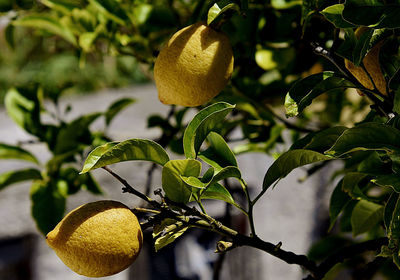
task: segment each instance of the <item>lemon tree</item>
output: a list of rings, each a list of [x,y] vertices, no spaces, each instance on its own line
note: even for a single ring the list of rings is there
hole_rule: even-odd
[[[71,1],[43,0],[37,1],[5,1],[0,12],[9,19],[3,36],[10,47],[19,45],[18,32],[34,29],[39,38],[51,40],[55,57],[58,49],[72,49],[82,68],[86,62],[107,56],[129,56],[138,62],[146,75],[155,81],[160,102],[171,105],[169,115],[148,115],[148,128],[159,128],[160,134],[156,139],[127,139],[116,143],[104,130],[94,131],[90,124],[101,118],[108,127],[115,116],[135,100],[123,99],[111,104],[105,111],[81,116],[71,122],[59,108],[54,115],[45,101],[50,100],[57,109],[59,93],[49,90],[45,81],[15,84],[9,89],[4,101],[9,116],[37,142],[45,144],[53,157],[46,163],[39,162],[28,146],[0,142],[0,158],[27,161],[32,167],[0,173],[0,190],[20,181],[32,180],[32,214],[40,231],[47,236],[48,243],[71,269],[89,276],[109,275],[127,267],[138,254],[141,244],[139,223],[130,211],[141,214],[140,222],[152,230],[152,237],[147,240],[158,252],[195,227],[222,236],[216,247],[217,252],[226,253],[240,246],[257,248],[288,263],[301,266],[307,274],[306,279],[323,279],[345,273],[398,279],[400,263],[399,198],[400,111],[399,2],[395,1],[367,0],[327,1],[260,1],[233,0],[221,1],[111,1]],[[324,166],[333,171],[334,188],[323,190],[330,199],[328,207],[315,210],[327,215],[317,223],[320,230],[315,243],[305,255],[287,251],[284,244],[273,244],[260,235],[254,220],[257,203],[297,168],[306,169],[306,178],[322,170]],[[121,183],[124,191],[143,199],[146,207],[128,209],[115,202],[99,202],[96,207],[83,206],[63,218],[68,196],[86,190],[101,195],[101,189],[90,172],[101,167]],[[161,180],[145,189],[137,188],[111,169],[113,164],[127,161],[147,161],[152,163],[147,175],[150,183],[154,170],[160,170]],[[256,152],[271,155],[276,159],[266,170],[261,186],[249,187],[236,158],[242,154]],[[228,212],[233,208],[247,219],[248,234],[222,223],[208,214],[207,200],[222,200]],[[110,240],[97,235],[100,229],[109,227],[116,232]],[[120,219],[109,219],[107,213],[121,213]],[[105,246],[107,255],[101,258],[97,251]],[[84,265],[82,255],[91,262],[90,268]],[[31,49],[31,55],[41,51],[41,47]],[[149,195],[155,186],[161,186],[154,195]],[[107,211],[97,211],[105,205],[110,205]],[[123,234],[124,225],[133,225]],[[79,239],[83,230],[87,238]],[[240,191],[233,194],[231,186]],[[115,261],[117,252],[122,259]],[[89,212],[91,217],[81,221]]]

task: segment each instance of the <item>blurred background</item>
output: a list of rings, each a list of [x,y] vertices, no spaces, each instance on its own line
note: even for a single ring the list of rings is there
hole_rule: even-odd
[[[102,170],[96,170],[80,181],[77,176],[87,152],[95,146],[111,140],[120,141],[132,138],[143,138],[161,141],[168,139],[168,150],[177,158],[181,157],[182,129],[198,109],[171,108],[159,102],[152,78],[152,65],[160,47],[170,35],[181,27],[204,18],[213,1],[123,1],[73,1],[18,1],[0,0],[0,143],[21,147],[32,155],[27,162],[0,156],[0,174],[22,169],[37,168],[51,178],[57,178],[54,185],[48,182],[33,183],[14,178],[11,186],[0,181],[0,280],[14,280],[87,279],[69,270],[46,244],[43,233],[67,212],[84,203],[102,199],[120,200],[132,208],[142,204],[137,198],[122,192],[120,184]],[[301,132],[287,130],[279,119],[285,117],[269,109],[258,114],[254,103],[281,106],[287,90],[296,79],[333,67],[313,54],[311,47],[301,41],[318,39],[324,47],[332,44],[333,27],[327,21],[317,17],[311,20],[313,30],[302,35],[301,1],[255,1],[246,18],[234,13],[224,28],[231,38],[237,66],[230,86],[217,98],[238,105],[241,124],[231,123],[229,135],[232,147],[237,149],[239,166],[254,195],[260,191],[264,174],[275,158],[301,136]],[[206,280],[211,279],[301,279],[304,275],[299,266],[287,264],[256,249],[238,248],[223,255],[213,253],[218,236],[197,230],[190,230],[174,243],[155,253],[150,231],[145,233],[145,245],[139,258],[131,268],[107,279],[158,279]],[[306,169],[299,169],[280,181],[279,188],[271,189],[258,203],[255,210],[255,224],[260,238],[276,244],[282,241],[282,249],[305,255],[314,241],[323,237],[329,225],[328,201],[336,181],[331,183],[332,165],[327,165],[315,174]],[[313,115],[304,114],[300,127],[315,119],[319,127],[335,124],[351,123],[364,117],[369,105],[356,94],[338,93],[313,102]],[[126,162],[111,166],[114,170],[139,190],[152,194],[160,185],[160,170],[147,163]],[[244,232],[248,230],[244,217],[223,202],[212,202],[205,205],[210,214]],[[240,89],[248,95],[249,102],[241,100]],[[230,181],[232,191],[241,187]],[[34,171],[26,179],[37,179]],[[67,184],[68,200],[62,191]]]

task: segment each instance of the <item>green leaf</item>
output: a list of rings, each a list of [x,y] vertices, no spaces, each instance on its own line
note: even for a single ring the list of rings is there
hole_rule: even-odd
[[[210,186],[202,193],[202,194],[200,198],[203,199],[214,199],[223,201],[233,205],[237,207],[238,206],[235,202],[231,194],[230,193],[223,185],[219,184],[214,184]]]
[[[17,146],[14,146],[3,143],[0,143],[0,159],[16,159],[29,161],[34,163],[39,164],[39,162],[35,156],[28,151]]]
[[[128,106],[136,102],[136,100],[132,98],[123,98],[116,101],[112,104],[110,105],[108,109],[105,113],[105,117],[106,125],[108,126],[111,122],[112,120],[117,114]]]
[[[239,5],[235,3],[231,3],[224,5],[224,1],[218,1],[220,2],[216,3],[209,9],[207,19],[207,25],[209,25],[213,22],[221,15],[225,12],[229,10],[232,10],[237,12],[240,13],[240,9]]]
[[[331,148],[338,138],[348,128],[343,126],[337,126],[316,132],[310,133],[306,136],[297,141],[291,146],[290,150],[298,149],[302,149],[311,150],[322,153]]]
[[[344,20],[342,16],[342,12],[344,8],[344,4],[336,4],[331,6],[330,6],[321,11],[321,12],[325,17],[326,19],[332,23],[335,27],[340,28],[352,28],[356,26]]]
[[[397,129],[391,126],[379,123],[364,123],[355,127],[346,130],[337,140],[331,149],[326,152],[328,154],[337,157],[342,156],[348,153],[360,150],[381,150],[389,153],[400,152],[400,131]]]
[[[67,188],[64,184],[50,183],[51,182],[46,183],[42,181],[35,181],[32,185],[30,193],[32,204],[32,209],[31,207],[32,214],[37,226],[41,232],[45,235],[54,228],[57,224],[62,218],[65,210],[67,192]]]
[[[344,9],[342,15],[345,20],[356,25],[370,26],[376,28],[400,28],[400,23],[398,19],[398,15],[400,14],[400,3],[386,4],[380,1],[374,0],[346,0],[344,5]]]
[[[313,163],[333,159],[330,157],[314,151],[308,150],[304,150],[300,149],[298,150],[290,150],[282,154],[270,167],[265,175],[263,182],[263,189],[265,190],[269,188],[275,181],[284,177],[290,173],[294,169],[298,167]]]
[[[331,230],[335,223],[339,215],[344,209],[352,199],[347,193],[342,190],[343,179],[337,185],[334,190],[331,196],[330,200],[329,211],[330,221],[330,225],[329,230]]]
[[[352,228],[353,232],[353,236],[356,236],[362,233],[366,232],[372,228],[383,219],[384,206],[365,200],[362,200],[357,203],[352,212],[351,221]]]
[[[193,159],[197,157],[197,154],[204,140],[211,131],[215,131],[217,129],[217,125],[221,123],[228,113],[233,110],[234,106],[230,104],[223,102],[218,102],[207,107],[202,110],[198,113],[196,115],[188,125],[185,131],[183,141],[184,152],[186,157]]]
[[[355,200],[366,199],[367,199],[367,196],[363,193],[358,184],[358,183],[368,176],[366,174],[355,172],[349,172],[344,176],[342,184],[342,190]]]
[[[40,171],[36,169],[30,168],[26,169],[20,170],[5,172],[7,173],[0,174],[0,190],[1,190],[8,186],[12,184],[17,183],[28,180],[32,180],[41,179],[42,177]]]
[[[84,189],[94,194],[101,194],[103,193],[100,187],[96,181],[90,173],[80,174],[78,170],[72,167],[67,167],[59,171],[59,180],[63,180],[67,183],[68,187],[68,195],[74,194],[83,189]]]
[[[204,174],[202,178],[201,177],[201,181],[204,183],[206,183],[210,182],[210,181],[213,177],[215,173],[215,169],[212,167],[210,167]]]
[[[188,177],[184,176],[180,176],[183,181],[188,185],[197,189],[205,189],[206,187],[206,183],[202,182],[201,180],[196,177],[191,177],[193,176]]]
[[[86,159],[81,173],[83,173],[112,164],[125,161],[138,160],[150,161],[162,165],[169,161],[169,157],[165,150],[160,145],[153,141],[142,139],[132,139],[121,142],[111,142],[96,148],[90,153]]]
[[[222,136],[214,132],[210,132],[210,134],[206,137],[210,144],[210,147],[206,150],[204,152],[200,152],[199,157],[201,159],[212,166],[218,171],[227,166],[237,166],[237,162],[235,156],[225,141]]]
[[[395,192],[393,192],[390,196],[385,206],[384,213],[384,221],[387,232],[391,231],[390,230],[390,224],[393,218],[393,216],[396,206],[396,204],[399,198],[399,194]]]
[[[286,96],[285,101],[286,114],[289,118],[297,115],[301,112],[308,106],[311,104],[313,99],[324,93],[339,89],[353,88],[355,87],[350,81],[334,72],[328,71],[323,72],[309,76],[296,82],[290,89]]]
[[[125,25],[125,19],[127,19],[128,18],[124,10],[121,8],[119,3],[112,0],[104,0],[100,1],[94,0],[89,0],[89,3],[95,7],[99,12],[107,18],[121,25]]]
[[[14,88],[7,91],[4,101],[6,109],[8,114],[13,121],[28,132],[37,136],[40,136],[42,127],[40,121],[40,106],[37,94],[29,91],[19,91]]]
[[[98,36],[99,35],[95,32],[84,32],[79,35],[79,45],[83,50],[85,52],[90,52],[92,49],[93,44],[96,39]]]
[[[395,173],[393,174],[381,175],[376,177],[375,179],[371,180],[374,183],[380,186],[389,187],[393,188],[394,191],[398,193],[400,193],[400,174]]]
[[[384,160],[379,154],[379,152],[375,151],[368,151],[363,153],[366,155],[369,153],[369,155],[358,164],[357,171],[366,174],[378,176],[386,174],[390,174],[392,169],[392,164],[389,159]]]
[[[359,66],[364,58],[372,48],[376,46],[378,43],[382,43],[384,39],[392,34],[392,31],[388,29],[369,29],[361,35],[359,39],[357,40],[353,50],[353,58],[351,61],[357,66]]]
[[[235,178],[239,179],[241,178],[241,174],[240,170],[236,167],[232,166],[228,166],[219,171],[211,180],[207,185],[207,186],[211,186],[216,183],[222,180],[229,178]]]
[[[185,225],[181,222],[174,222],[175,223],[162,226],[163,230],[163,235],[159,237],[155,240],[155,251],[157,251],[161,249],[167,245],[173,242],[179,237],[188,229],[191,227]]]
[[[70,30],[59,21],[60,20],[49,15],[41,14],[36,15],[28,15],[24,17],[17,20],[13,21],[13,25],[42,29],[52,34],[58,35],[75,46],[77,46],[76,38],[75,37],[71,30]]]
[[[183,203],[189,202],[191,195],[191,187],[183,181],[181,176],[188,177],[199,177],[201,170],[201,164],[199,161],[191,159],[184,159],[182,160],[171,160],[166,163],[163,167],[162,172],[162,187],[165,192],[167,197],[173,201]]]
[[[86,3],[86,1],[82,0],[41,0],[41,3],[47,6],[52,9],[60,12],[64,14],[69,15],[72,10],[76,8],[83,8]]]
[[[57,135],[54,149],[54,154],[58,155],[61,154],[66,153],[72,150],[79,149],[79,145],[89,145],[91,142],[91,134],[89,130],[89,126],[99,117],[101,116],[101,113],[93,113],[78,118],[60,129]]]
[[[143,25],[150,17],[154,7],[150,4],[144,3],[139,3],[139,4],[134,6],[133,9],[133,17],[135,20],[134,24]]]

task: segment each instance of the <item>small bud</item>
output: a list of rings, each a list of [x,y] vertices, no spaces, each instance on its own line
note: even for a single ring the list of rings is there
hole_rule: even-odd
[[[231,242],[223,241],[219,241],[217,244],[215,253],[222,253],[226,251],[232,247],[233,245],[233,243]]]

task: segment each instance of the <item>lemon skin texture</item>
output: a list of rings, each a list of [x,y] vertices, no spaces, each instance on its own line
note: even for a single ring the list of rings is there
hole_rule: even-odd
[[[364,68],[360,66],[356,66],[349,60],[345,59],[345,66],[360,83],[366,88],[371,90],[378,89],[378,91],[384,95],[388,95],[386,87],[386,81],[382,72],[379,61],[379,55],[381,47],[383,44],[383,40],[374,46],[367,54],[362,61]],[[355,32],[356,37],[359,38],[369,28],[363,27],[359,27]]]
[[[46,239],[47,244],[55,251],[58,256],[70,269],[79,274],[89,277],[101,277],[115,274],[125,269],[132,264],[141,250],[143,237],[139,222],[136,217],[126,205],[116,201],[104,200],[85,204],[77,208],[66,215],[63,219],[52,231],[47,234]]]
[[[233,69],[234,59],[232,49],[228,38],[224,33],[217,31],[201,22],[185,27],[174,34],[159,54],[155,62],[154,71],[154,77],[158,92],[158,96],[161,102],[165,104],[172,104],[190,107],[198,106],[206,103],[221,92],[228,82],[231,76]]]

